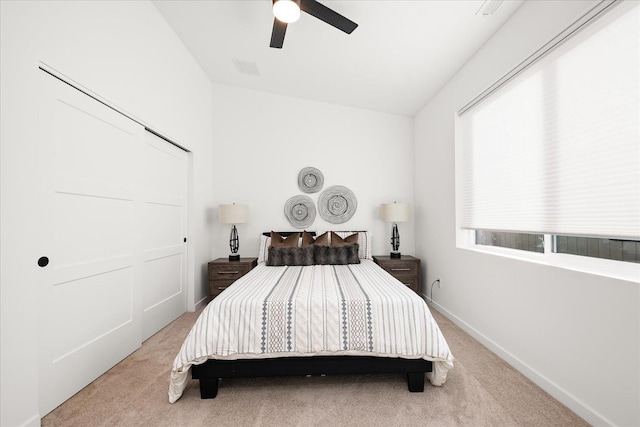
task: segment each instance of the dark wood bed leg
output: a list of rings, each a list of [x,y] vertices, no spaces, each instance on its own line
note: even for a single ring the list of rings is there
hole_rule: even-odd
[[[407,372],[407,380],[408,388],[410,392],[423,392],[424,390],[425,372]]]
[[[212,399],[217,396],[219,380],[217,378],[213,379],[201,378],[200,377],[199,382],[200,393],[201,399]]]

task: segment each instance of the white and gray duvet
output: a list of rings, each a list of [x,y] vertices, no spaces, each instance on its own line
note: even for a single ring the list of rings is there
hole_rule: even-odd
[[[170,380],[169,399],[171,403],[179,399],[188,381],[191,366],[203,363],[209,359],[229,360],[294,356],[337,355],[358,355],[433,360],[433,372],[427,374],[431,384],[441,385],[445,382],[448,370],[453,367],[453,358],[446,341],[424,301],[417,295],[370,260],[363,259],[360,264],[268,267],[261,263],[213,300],[203,311],[185,340],[174,362]]]

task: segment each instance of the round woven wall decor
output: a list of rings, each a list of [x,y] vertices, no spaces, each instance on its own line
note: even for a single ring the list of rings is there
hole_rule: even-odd
[[[357,208],[357,200],[353,192],[346,187],[337,185],[328,188],[321,193],[318,202],[318,209],[321,217],[326,221],[334,224],[338,224],[346,222],[354,215]]]
[[[322,172],[317,169],[313,167],[305,167],[299,172],[298,179],[298,186],[301,191],[305,193],[315,193],[321,190],[322,186],[323,188],[324,178]]]
[[[292,226],[300,229],[308,227],[314,222],[316,215],[316,209],[314,203],[310,197],[303,195],[298,195],[293,197],[292,197],[285,202],[284,209],[284,213],[288,220]]]

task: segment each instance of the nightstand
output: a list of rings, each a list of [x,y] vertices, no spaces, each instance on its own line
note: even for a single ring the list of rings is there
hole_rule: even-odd
[[[408,255],[404,255],[400,258],[392,258],[388,255],[384,256],[374,256],[373,258],[374,262],[382,268],[422,297],[421,292],[421,276],[420,259]]]
[[[242,258],[238,261],[231,261],[227,258],[219,258],[208,263],[208,276],[209,280],[208,295],[209,302],[217,296],[230,285],[235,281],[247,273],[257,265],[257,258]]]

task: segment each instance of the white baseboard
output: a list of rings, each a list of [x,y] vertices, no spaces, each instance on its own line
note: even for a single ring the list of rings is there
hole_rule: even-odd
[[[431,301],[434,308],[478,341],[497,355],[552,396],[577,414],[592,425],[603,425],[610,426],[614,425],[612,422],[587,405],[524,362],[496,343],[475,329],[463,320],[440,305],[435,301]]]
[[[41,425],[41,419],[39,415],[36,415],[24,422],[21,426],[24,427],[40,427]]]
[[[205,296],[205,297],[200,300],[197,302],[196,303],[194,307],[194,310],[189,310],[187,311],[192,311],[194,312],[199,310],[205,307],[206,306],[208,297]]]

